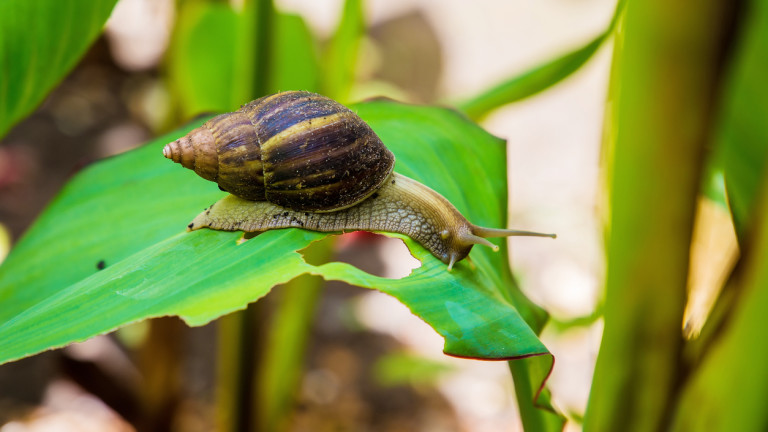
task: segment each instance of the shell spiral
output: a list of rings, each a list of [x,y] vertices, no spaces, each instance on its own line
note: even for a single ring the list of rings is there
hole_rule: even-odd
[[[216,182],[222,190],[247,200],[266,201],[294,210],[319,212],[339,210],[355,205],[374,193],[387,179],[393,170],[395,158],[369,126],[352,111],[327,97],[308,92],[283,92],[258,99],[242,106],[240,110],[214,117],[185,136],[167,145],[163,151],[164,156],[194,171],[203,178]]]

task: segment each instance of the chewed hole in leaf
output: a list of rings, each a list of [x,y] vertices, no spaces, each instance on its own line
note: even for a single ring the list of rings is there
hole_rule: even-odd
[[[414,269],[421,267],[421,262],[412,256],[404,242],[400,239],[363,231],[359,231],[338,235],[332,235],[311,244],[307,247],[299,251],[308,264],[319,266],[331,262],[344,262],[372,275],[392,279],[399,279],[409,276]],[[321,252],[329,249],[333,250],[331,254]]]

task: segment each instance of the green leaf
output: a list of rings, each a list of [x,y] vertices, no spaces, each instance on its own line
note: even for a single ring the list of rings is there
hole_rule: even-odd
[[[471,119],[480,120],[494,110],[508,104],[534,95],[558,83],[582,67],[594,54],[611,33],[623,10],[625,0],[620,0],[616,6],[615,13],[609,26],[605,31],[584,45],[559,57],[532,68],[520,74],[493,86],[479,94],[467,100],[456,103],[457,108],[468,115]]]
[[[751,2],[750,14],[744,15],[743,29],[723,94],[723,107],[718,125],[714,165],[724,172],[728,200],[740,241],[744,240],[745,228],[750,222],[750,216],[757,201],[768,155],[768,129],[765,122],[768,117],[768,84],[765,79],[765,73],[768,69],[768,59],[765,55],[768,50],[768,7],[762,2]]]
[[[556,413],[551,403],[551,396],[549,390],[541,387],[540,383],[544,382],[552,371],[554,360],[553,356],[538,356],[508,363],[512,375],[522,423],[524,430],[550,432],[557,432],[562,431],[565,423],[564,417]]]
[[[492,111],[507,104],[529,97],[550,87],[567,77],[580,68],[597,50],[602,44],[606,37],[604,33],[579,48],[560,57],[526,71],[519,75],[500,83],[476,96],[470,99],[457,104],[457,108],[464,112],[472,119],[481,119]]]
[[[93,0],[89,1],[73,0],[0,0],[0,137],[4,136],[13,125],[34,110],[42,101],[51,89],[70,71],[100,33],[117,0]]]
[[[266,294],[273,286],[309,273],[331,280],[343,280],[362,287],[378,289],[399,299],[445,338],[445,352],[454,356],[501,359],[549,354],[525,320],[538,329],[547,316],[521,295],[509,274],[503,240],[501,253],[475,247],[470,256],[473,262],[462,261],[449,273],[443,263],[410,239],[403,240],[423,265],[406,278],[395,280],[375,277],[345,263],[333,262],[317,266],[306,263],[297,251],[327,235],[296,229],[268,231],[242,244],[236,244],[241,234],[206,230],[185,233],[186,223],[208,205],[224,195],[215,185],[161,157],[161,146],[189,130],[191,126],[136,150],[95,164],[75,177],[23,238],[0,269],[0,341],[0,361],[8,361],[104,333],[131,322],[164,315],[178,315],[191,325],[200,325],[243,307]],[[396,170],[428,184],[450,199],[471,221],[488,226],[502,226],[506,219],[505,144],[451,110],[378,101],[353,106],[398,156]]]

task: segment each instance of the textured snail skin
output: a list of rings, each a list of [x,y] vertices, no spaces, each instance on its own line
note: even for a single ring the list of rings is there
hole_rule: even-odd
[[[260,232],[280,228],[294,227],[323,232],[338,232],[359,230],[392,232],[404,234],[421,244],[451,269],[456,262],[466,257],[474,244],[482,244],[499,249],[484,237],[497,237],[513,235],[544,236],[554,237],[554,235],[512,230],[482,228],[468,222],[450,202],[435,191],[416,181],[394,172],[379,190],[358,205],[334,212],[318,213],[295,211],[264,201],[249,201],[230,195],[219,201],[198,215],[188,226],[189,231],[205,228],[228,231]]]

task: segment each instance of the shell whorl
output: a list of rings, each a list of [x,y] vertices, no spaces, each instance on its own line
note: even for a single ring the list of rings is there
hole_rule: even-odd
[[[243,106],[238,111],[217,116],[178,140],[167,145],[163,150],[164,156],[193,170],[202,177],[218,183],[221,189],[248,200],[264,200],[295,210],[322,211],[334,211],[355,205],[375,192],[391,173],[394,165],[394,156],[365,122],[344,106],[326,97],[308,92],[284,92],[258,99]]]

